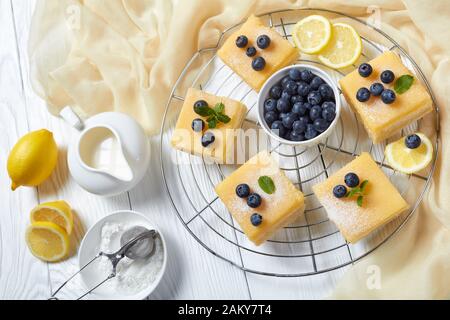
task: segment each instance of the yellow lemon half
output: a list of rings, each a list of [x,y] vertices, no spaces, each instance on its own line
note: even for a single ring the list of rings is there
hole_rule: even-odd
[[[294,26],[293,33],[293,39],[297,47],[303,52],[308,54],[312,54],[320,52],[329,42],[331,38],[332,32],[332,28],[331,24],[328,19],[322,16],[318,15],[312,15],[300,21]]]
[[[47,179],[51,174],[56,166],[58,154],[57,146],[52,133],[45,129],[29,133],[21,138],[13,148],[10,153],[7,164],[7,169],[12,182],[12,191],[16,190],[19,186],[37,186]]]
[[[72,232],[73,228],[73,218],[72,211],[69,205],[64,201],[55,201],[41,204],[36,207],[31,211],[30,215],[30,219],[32,223],[39,222],[51,222],[55,224],[64,229],[69,236]]]
[[[344,68],[350,66],[356,62],[362,53],[362,43],[361,38],[353,27],[344,23],[335,23],[333,25],[332,36],[328,44],[320,53],[318,57],[321,62],[330,68],[337,69]]]
[[[29,226],[26,232],[26,242],[32,254],[43,261],[52,262],[58,262],[68,256],[70,245],[68,236],[64,229],[57,225],[51,222],[36,222]]]
[[[386,161],[391,167],[400,172],[407,174],[411,174],[419,171],[427,167],[433,159],[433,147],[431,141],[423,133],[415,133],[421,138],[421,143],[419,147],[415,149],[409,149],[405,144],[405,136],[399,140],[388,145],[385,150]]]

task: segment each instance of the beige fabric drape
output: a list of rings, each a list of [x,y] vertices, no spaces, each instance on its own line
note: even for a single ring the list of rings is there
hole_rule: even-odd
[[[417,61],[430,81],[441,109],[442,148],[433,183],[420,208],[405,228],[384,246],[351,269],[337,287],[333,298],[448,298],[450,289],[450,220],[450,199],[449,195],[450,168],[449,123],[450,91],[450,1],[444,0],[423,1],[419,0],[339,0],[329,1],[259,0],[38,0],[31,30],[29,49],[33,88],[47,102],[49,111],[56,115],[65,106],[70,105],[80,114],[85,117],[107,110],[123,111],[133,116],[153,135],[159,131],[161,119],[170,89],[188,60],[198,49],[216,44],[221,30],[237,23],[252,13],[261,13],[278,9],[305,7],[323,7],[344,12],[365,19],[370,13],[369,6],[381,8],[382,30],[394,37]],[[378,266],[381,273],[381,288],[372,290],[367,287],[368,269],[372,265]]]

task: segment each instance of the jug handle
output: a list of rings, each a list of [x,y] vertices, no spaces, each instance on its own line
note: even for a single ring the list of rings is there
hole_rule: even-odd
[[[66,122],[76,129],[80,131],[84,130],[84,124],[80,117],[75,113],[71,107],[68,106],[61,110],[60,115]]]

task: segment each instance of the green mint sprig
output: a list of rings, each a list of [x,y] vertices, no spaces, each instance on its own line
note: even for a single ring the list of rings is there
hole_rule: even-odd
[[[356,201],[358,206],[361,207],[363,206],[364,194],[365,196],[364,192],[369,182],[368,180],[364,180],[360,185],[359,187],[355,187],[350,190],[347,194],[346,197],[349,198],[356,196],[358,196]]]
[[[397,79],[394,85],[394,89],[397,94],[402,94],[409,90],[412,85],[414,81],[414,77],[410,75],[406,74],[404,75],[403,75]]]
[[[222,103],[218,103],[212,108],[206,105],[205,106],[195,107],[194,108],[195,113],[203,117],[207,117],[207,122],[210,129],[213,129],[217,127],[218,123],[222,123],[226,124],[230,122],[231,118],[227,116],[224,112],[226,106]]]

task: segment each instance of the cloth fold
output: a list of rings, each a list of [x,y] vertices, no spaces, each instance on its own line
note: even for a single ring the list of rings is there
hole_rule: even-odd
[[[66,106],[72,106],[81,116],[86,117],[105,111],[120,111],[130,114],[140,122],[149,134],[158,134],[168,96],[174,83],[193,54],[201,48],[214,46],[223,30],[245,19],[248,15],[283,9],[307,7],[335,10],[364,19],[371,23],[381,22],[379,27],[403,46],[421,67],[431,84],[440,108],[441,124],[441,149],[433,182],[420,207],[403,229],[386,244],[350,269],[336,288],[332,298],[412,298],[448,298],[450,291],[450,201],[449,193],[450,163],[449,129],[450,85],[448,75],[450,71],[450,2],[445,0],[426,1],[414,0],[312,0],[308,1],[282,0],[76,0],[38,0],[32,22],[29,45],[31,79],[34,90],[46,101],[50,112],[56,115]],[[378,268],[380,275],[380,285],[374,288],[367,283],[371,281],[373,266]],[[424,124],[432,129],[433,123]]]

